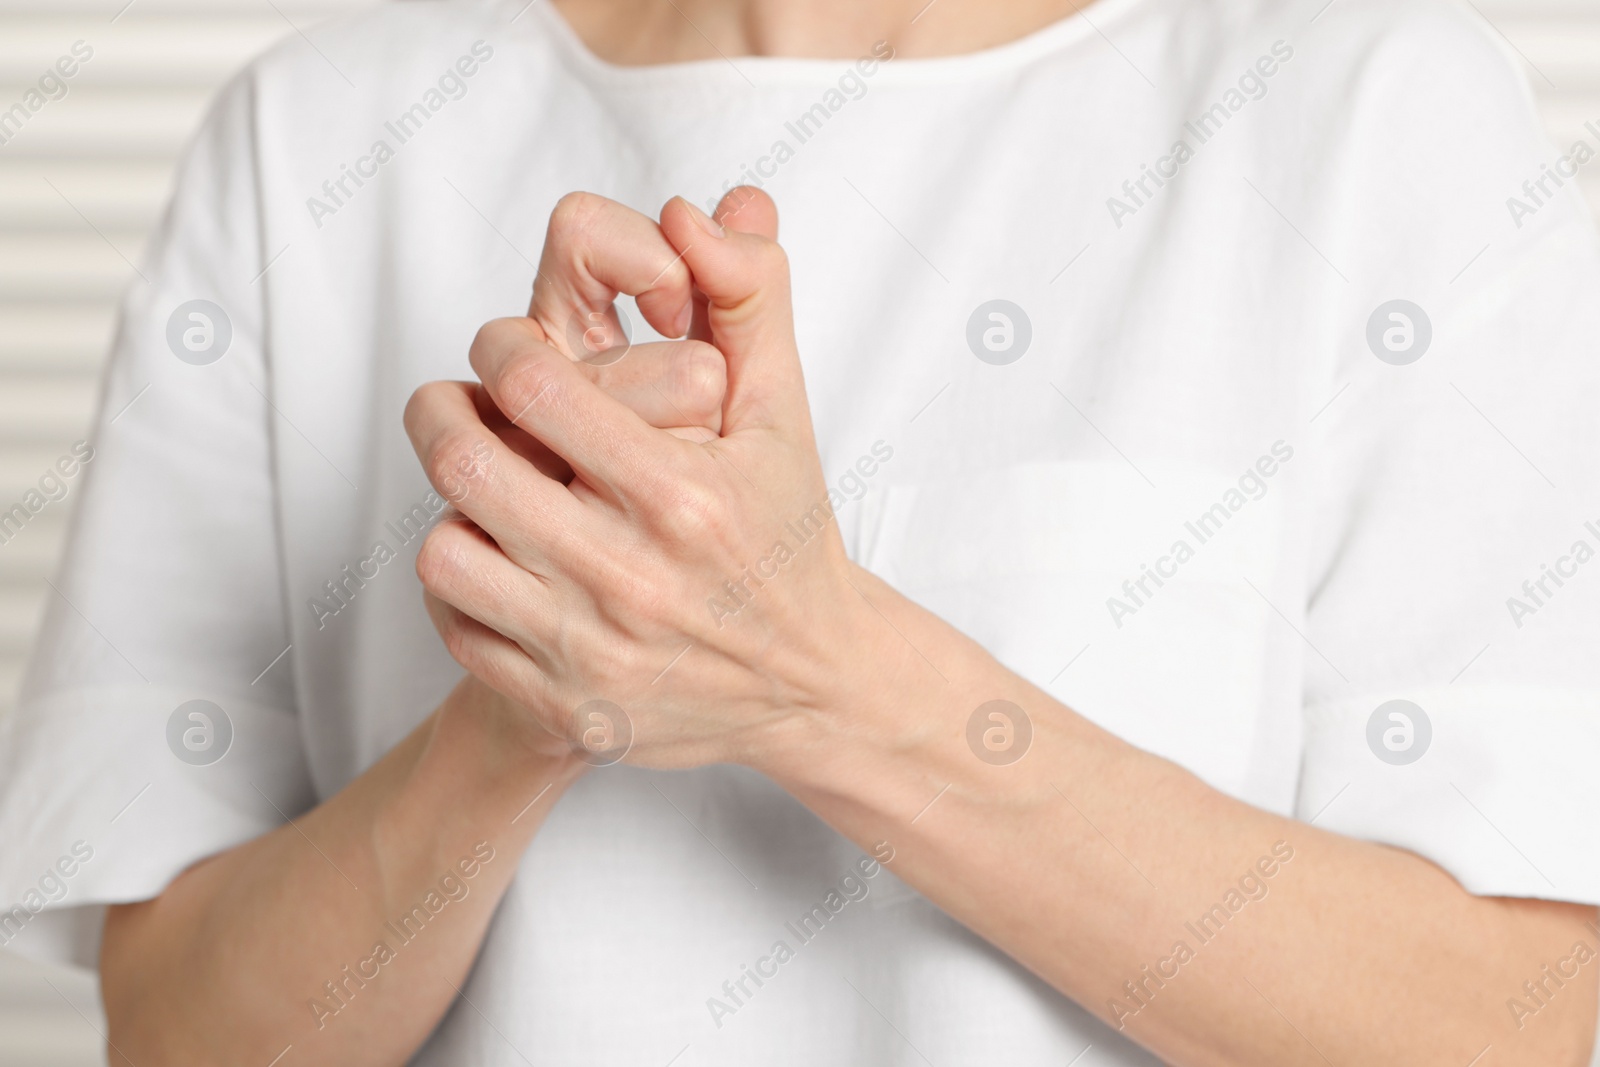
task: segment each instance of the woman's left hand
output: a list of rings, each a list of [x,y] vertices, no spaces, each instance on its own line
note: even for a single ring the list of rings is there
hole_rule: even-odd
[[[435,485],[488,447],[494,459],[475,465],[482,483],[459,504],[465,518],[443,521],[429,534],[416,561],[435,623],[456,661],[532,712],[544,727],[578,745],[591,761],[678,767],[744,761],[778,737],[798,741],[842,703],[865,649],[865,603],[855,590],[818,458],[794,335],[786,257],[776,241],[776,209],[764,195],[741,189],[742,205],[725,229],[679,198],[664,207],[660,227],[686,263],[704,300],[700,324],[728,361],[721,437],[697,443],[655,428],[595,386],[527,320],[479,333],[470,362],[499,410],[568,463],[576,475],[568,486],[541,474],[485,426],[464,383],[431,383],[416,391],[406,412],[407,433]]]

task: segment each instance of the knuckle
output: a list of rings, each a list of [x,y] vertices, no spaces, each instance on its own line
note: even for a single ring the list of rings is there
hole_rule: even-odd
[[[726,390],[726,363],[721,354],[709,344],[697,343],[681,354],[672,369],[671,387],[688,415],[703,422],[721,410]]]
[[[514,420],[522,416],[537,403],[552,401],[559,395],[562,368],[555,361],[559,354],[543,346],[528,346],[508,363],[498,383],[497,391],[505,416]]]
[[[763,276],[771,278],[787,278],[789,274],[789,263],[787,254],[783,247],[775,241],[763,239],[756,247],[756,256],[759,269]]]
[[[421,428],[431,410],[435,410],[438,401],[449,387],[448,383],[435,381],[426,383],[416,388],[408,399],[403,412],[403,424],[408,434],[414,437]]]
[[[448,590],[454,583],[454,577],[461,565],[461,554],[458,546],[454,544],[448,524],[435,526],[424,538],[417,555],[415,570],[425,590],[436,595]]]
[[[711,539],[719,539],[728,526],[728,504],[715,490],[699,482],[684,482],[663,493],[660,520],[667,535],[683,543],[696,543]]]
[[[526,343],[528,339],[528,322],[525,318],[504,317],[488,321],[478,329],[468,350],[470,364],[482,377],[486,369],[495,366],[497,356]]]
[[[479,453],[482,442],[478,434],[469,426],[458,426],[443,432],[431,446],[424,462],[424,469],[431,484],[439,491],[449,493],[449,486],[459,486],[459,472],[470,469]]]
[[[685,299],[691,294],[694,280],[691,270],[681,255],[675,255],[668,249],[663,252],[663,258],[671,257],[655,276],[653,288],[664,292],[682,294]]]
[[[476,333],[471,346],[472,350],[497,350],[507,344],[520,339],[524,332],[518,320],[510,317],[502,317],[490,321],[482,325]]]
[[[563,196],[557,203],[552,211],[550,222],[550,236],[557,240],[582,234],[590,228],[599,214],[604,210],[605,199],[597,194],[581,191],[574,191]]]

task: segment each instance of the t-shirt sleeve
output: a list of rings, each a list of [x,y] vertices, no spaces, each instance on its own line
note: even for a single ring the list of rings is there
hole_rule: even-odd
[[[1339,355],[1325,395],[1335,397],[1313,423],[1315,479],[1306,629],[1306,736],[1297,814],[1323,828],[1408,849],[1443,867],[1473,893],[1600,903],[1600,462],[1600,263],[1594,227],[1568,167],[1542,134],[1526,84],[1488,33],[1440,7],[1366,43],[1364,72],[1353,84],[1336,149],[1348,206],[1333,260],[1349,265],[1351,306],[1340,325]]]
[[[154,897],[189,864],[269,830],[313,803],[296,714],[281,572],[270,440],[281,428],[269,404],[262,312],[273,250],[261,248],[249,75],[223,91],[180,169],[174,200],[124,301],[93,430],[57,467],[75,509],[63,562],[52,582],[46,616],[15,710],[0,727],[0,945],[26,955],[95,966],[105,905]]]

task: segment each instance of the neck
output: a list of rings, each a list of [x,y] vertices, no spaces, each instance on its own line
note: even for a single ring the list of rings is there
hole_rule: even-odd
[[[1006,43],[1076,12],[1087,0],[871,0],[549,0],[594,53],[610,62],[625,65],[644,65],[741,56],[780,56],[848,59],[869,53],[877,41],[886,41],[900,58],[922,58],[966,53]]]

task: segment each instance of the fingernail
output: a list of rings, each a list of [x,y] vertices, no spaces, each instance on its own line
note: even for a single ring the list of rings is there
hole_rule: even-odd
[[[693,306],[692,303],[685,305],[675,319],[673,337],[680,338],[686,336],[691,324],[692,318]]]
[[[692,216],[707,233],[713,237],[720,238],[725,237],[725,231],[723,227],[688,200],[682,199]]]

